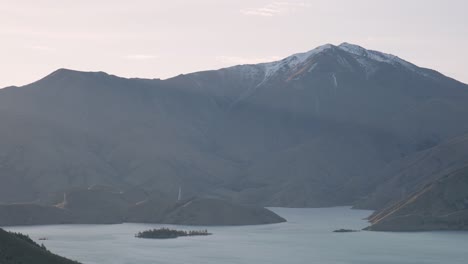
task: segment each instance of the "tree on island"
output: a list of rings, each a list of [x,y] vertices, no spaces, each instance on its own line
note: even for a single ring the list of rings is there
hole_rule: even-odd
[[[158,229],[154,229],[141,232],[137,233],[134,237],[141,238],[161,239],[170,238],[176,238],[182,236],[203,236],[212,235],[206,229],[197,231],[193,230],[189,231],[169,229],[170,228],[162,228]]]

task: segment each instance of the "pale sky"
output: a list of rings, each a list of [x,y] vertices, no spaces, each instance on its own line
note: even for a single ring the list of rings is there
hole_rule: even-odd
[[[468,84],[468,1],[464,0],[248,0],[52,0],[0,0],[0,87],[26,84],[41,78],[59,68],[66,68],[88,71],[103,71],[123,77],[168,78],[179,74],[225,67],[238,64],[253,63],[276,60],[298,52],[303,52],[327,43],[338,45],[342,42],[348,42],[395,55],[421,66],[434,69]]]

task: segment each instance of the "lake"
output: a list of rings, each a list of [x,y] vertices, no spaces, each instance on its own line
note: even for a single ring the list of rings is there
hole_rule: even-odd
[[[4,229],[28,234],[37,242],[42,243],[53,252],[86,264],[153,264],[157,263],[168,264],[248,264],[297,264],[341,264],[350,263],[363,264],[442,263],[447,264],[468,263],[468,232],[426,232],[404,233],[372,232],[365,231],[352,233],[333,233],[332,231],[339,228],[360,229],[367,225],[365,219],[372,211],[360,210],[352,210],[348,207],[336,207],[332,208],[308,209],[270,208],[289,221],[285,223],[267,225],[232,227],[195,227],[147,224],[87,225],[65,225],[8,227]],[[214,235],[198,237],[182,237],[164,240],[140,239],[133,237],[137,232],[162,226],[188,230],[208,229]],[[37,241],[41,237],[47,237],[47,241]]]

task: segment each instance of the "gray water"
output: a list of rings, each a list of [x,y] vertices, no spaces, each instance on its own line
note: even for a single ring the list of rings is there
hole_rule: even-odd
[[[255,264],[293,264],[306,263],[310,264],[379,263],[442,263],[446,264],[459,263],[468,264],[468,232],[429,232],[407,233],[368,232],[346,233],[333,233],[332,231],[339,228],[360,229],[368,225],[364,219],[372,212],[363,210],[352,210],[346,206],[337,208],[300,209],[272,208],[275,212],[287,219],[287,223],[269,225],[234,227],[206,227],[213,235],[205,237],[186,237],[164,240],[142,239],[135,238],[134,234],[140,231],[169,225],[140,224],[96,225],[68,225],[9,227],[5,229],[29,234],[36,241],[41,237],[48,237],[47,241],[39,241],[53,252],[87,264],[147,264],[151,263],[204,264],[244,263]],[[205,227],[195,227],[177,226],[176,229],[205,229]]]

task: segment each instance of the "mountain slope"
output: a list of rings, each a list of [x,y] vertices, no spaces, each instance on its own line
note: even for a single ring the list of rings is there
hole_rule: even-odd
[[[287,66],[265,82],[249,97],[243,99],[229,115],[229,123],[220,135],[224,138],[229,137],[228,142],[235,142],[227,151],[238,151],[237,156],[244,157],[254,153],[255,161],[248,167],[243,181],[238,183],[239,199],[243,201],[260,201],[265,205],[296,206],[326,206],[340,204],[348,204],[376,186],[368,183],[383,166],[394,160],[431,146],[466,130],[465,123],[452,122],[466,113],[466,86],[445,78],[428,70],[376,61],[347,52],[338,47],[332,46],[311,57],[310,61],[293,68]],[[254,119],[260,130],[244,129],[246,120]],[[268,146],[264,151],[252,149],[256,146]],[[266,109],[276,112],[271,115],[261,113]],[[360,61],[369,63],[363,66]]]
[[[157,223],[184,225],[220,226],[269,224],[286,222],[286,220],[275,213],[263,207],[241,205],[224,201],[219,199],[209,198],[197,198],[197,197],[174,203],[162,204],[161,201],[149,200],[144,201],[131,208],[127,221],[132,222]]]
[[[378,172],[379,176],[375,179],[377,187],[367,196],[355,204],[356,208],[377,209],[382,209],[408,197],[428,184],[450,173],[458,170],[464,167],[468,162],[468,133],[446,141],[426,150],[418,152],[395,161],[385,166],[382,170]]]
[[[367,228],[368,230],[381,231],[410,231],[433,230],[468,230],[468,166],[449,174],[427,185],[422,189],[414,193],[408,198],[396,204],[376,213],[370,218],[371,226]]]
[[[284,206],[321,206],[351,204],[374,190],[380,182],[377,171],[391,162],[433,146],[444,140],[463,134],[468,130],[464,117],[468,114],[468,86],[430,70],[421,68],[393,56],[345,43],[339,46],[325,45],[306,53],[296,54],[277,62],[252,65],[243,65],[217,70],[182,75],[166,80],[125,79],[103,73],[93,73],[59,70],[39,81],[23,87],[0,90],[0,121],[4,126],[0,133],[0,202],[35,201],[46,203],[70,187],[85,187],[95,184],[116,186],[122,189],[140,187],[148,191],[156,190],[175,197],[181,185],[187,195],[212,195],[248,204]]]
[[[47,206],[35,204],[16,204],[0,205],[0,226],[34,225],[69,224],[115,224],[127,222],[142,223],[176,224],[191,225],[249,225],[278,223],[287,221],[264,207],[242,205],[215,198],[195,197],[178,201],[176,199],[159,194],[150,194],[136,195],[102,186],[94,186],[86,189],[74,189],[65,193],[62,202],[54,206]],[[135,202],[134,198],[141,196],[142,200]]]

